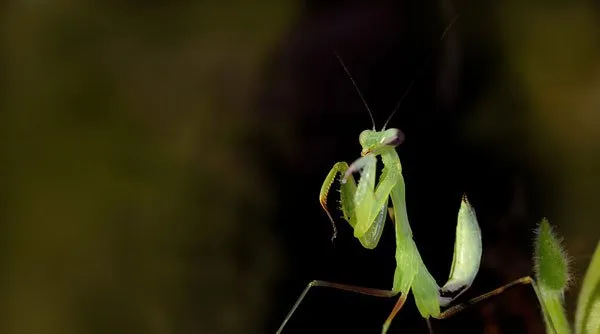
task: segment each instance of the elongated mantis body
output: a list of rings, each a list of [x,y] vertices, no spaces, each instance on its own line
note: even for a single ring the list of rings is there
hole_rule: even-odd
[[[280,327],[279,334],[310,288],[314,286],[326,286],[371,295],[385,297],[400,296],[392,312],[384,324],[382,333],[386,333],[393,318],[403,305],[412,289],[419,312],[425,319],[443,317],[449,310],[442,314],[439,307],[447,305],[470,286],[479,268],[482,250],[481,243],[481,235],[475,213],[464,195],[459,213],[453,262],[448,282],[440,288],[424,264],[413,240],[405,203],[405,186],[400,159],[395,149],[404,139],[404,135],[399,129],[391,128],[386,130],[387,123],[391,118],[414,83],[413,81],[384,125],[381,131],[376,131],[373,116],[360,91],[340,57],[339,60],[365,105],[373,122],[373,130],[364,130],[358,138],[362,148],[361,157],[349,165],[345,162],[336,163],[328,174],[321,188],[319,199],[334,228],[334,239],[336,235],[335,223],[327,207],[327,195],[337,175],[341,173],[340,200],[342,213],[344,218],[354,230],[354,235],[366,249],[373,249],[378,245],[388,211],[388,202],[390,198],[393,205],[390,214],[395,220],[396,252],[396,260],[397,264],[391,290],[371,289],[321,281],[313,281],[306,288]],[[384,167],[376,185],[376,168],[378,157],[382,160]],[[356,172],[361,173],[358,185],[352,175]],[[456,19],[456,16],[441,36],[440,41]]]
[[[439,286],[424,264],[413,239],[405,202],[405,186],[400,159],[395,149],[404,139],[403,133],[396,128],[385,129],[385,125],[381,131],[365,130],[359,135],[359,141],[362,147],[361,157],[349,165],[345,162],[337,162],[328,173],[320,190],[319,201],[334,227],[334,238],[336,234],[334,220],[327,206],[327,199],[330,189],[338,174],[340,175],[340,208],[344,218],[353,229],[355,238],[367,249],[374,249],[378,245],[388,212],[393,221],[396,241],[396,267],[391,290],[375,289],[317,280],[310,282],[304,290],[282,323],[276,334],[282,333],[283,329],[310,289],[317,286],[326,287],[379,297],[392,297],[400,295],[394,307],[382,326],[382,334],[387,333],[393,319],[400,310],[412,290],[419,313],[426,320],[431,333],[430,318],[443,319],[451,316],[474,304],[501,293],[510,288],[519,285],[531,285],[540,299],[540,293],[534,280],[530,276],[523,277],[487,293],[461,304],[449,307],[452,302],[469,288],[478,273],[482,254],[482,244],[481,233],[475,211],[464,194],[458,214],[453,259],[448,280],[443,286]],[[376,168],[378,157],[383,163],[384,167],[376,184]],[[360,179],[357,185],[353,173],[360,173]],[[551,321],[548,329],[555,331]],[[393,206],[388,208],[389,198]],[[348,71],[340,58],[343,68]],[[448,307],[442,312],[441,307]]]
[[[455,311],[451,308],[442,314],[439,307],[447,305],[470,286],[478,270],[481,256],[481,235],[475,214],[467,199],[463,197],[458,219],[454,257],[449,280],[441,289],[424,264],[413,240],[405,203],[405,187],[400,160],[394,148],[402,142],[403,136],[399,129],[391,129],[379,131],[364,130],[359,137],[362,148],[362,157],[350,165],[344,162],[336,163],[327,176],[320,192],[320,202],[328,216],[334,222],[325,202],[331,186],[338,173],[342,175],[340,188],[341,208],[344,219],[354,228],[354,235],[366,249],[374,249],[378,244],[388,212],[388,201],[390,197],[393,205],[394,228],[396,239],[396,260],[397,264],[391,290],[370,289],[320,281],[311,282],[294,307],[280,328],[279,333],[308,290],[313,286],[326,286],[371,295],[386,297],[400,296],[392,312],[384,324],[382,333],[386,333],[393,318],[403,305],[412,289],[419,312],[426,320],[431,317],[440,318]],[[377,185],[375,185],[376,162],[379,156],[385,165]],[[360,172],[361,176],[357,185],[354,179],[353,172]]]
[[[499,288],[461,304],[440,311],[442,307],[448,307],[450,303],[470,287],[479,269],[482,252],[482,244],[481,233],[475,212],[465,195],[463,196],[458,214],[453,259],[448,281],[440,288],[425,266],[413,239],[406,208],[405,197],[405,186],[400,159],[395,149],[403,140],[403,135],[397,128],[377,130],[364,130],[358,138],[362,148],[361,157],[349,165],[345,162],[339,162],[334,165],[326,177],[321,189],[319,199],[322,206],[333,224],[335,224],[327,205],[327,196],[336,176],[340,173],[340,201],[343,217],[354,230],[354,235],[365,248],[372,249],[377,246],[381,236],[388,211],[393,221],[396,240],[396,267],[391,290],[376,289],[323,281],[312,281],[307,285],[276,333],[281,333],[286,324],[311,288],[317,286],[333,288],[378,297],[392,297],[400,295],[391,313],[383,324],[382,333],[386,334],[392,321],[402,307],[411,290],[420,314],[425,319],[431,332],[430,318],[442,319],[454,315],[469,306],[501,293],[507,289],[519,285],[532,285],[539,297],[538,290],[535,283],[529,276],[521,278]],[[375,179],[377,158],[381,158],[384,167],[376,185]],[[361,175],[357,185],[353,176],[358,171]],[[394,207],[388,209],[388,202],[390,198]]]
[[[394,227],[396,242],[396,266],[391,290],[369,288],[317,280],[310,282],[301,294],[279,328],[277,334],[282,333],[283,329],[310,289],[317,286],[326,287],[379,297],[390,297],[399,296],[395,306],[382,326],[382,334],[387,333],[393,319],[403,306],[412,290],[419,313],[426,320],[431,333],[430,318],[442,319],[452,316],[469,306],[501,293],[507,289],[519,285],[532,285],[538,294],[535,282],[528,276],[516,280],[508,284],[461,304],[449,307],[452,302],[469,288],[478,273],[482,254],[482,246],[481,233],[475,212],[464,194],[458,214],[453,259],[448,280],[443,286],[439,286],[424,264],[413,238],[406,208],[404,179],[400,159],[395,148],[403,142],[404,136],[400,130],[395,128],[386,129],[386,125],[398,108],[406,94],[402,98],[380,131],[376,131],[373,116],[360,91],[339,56],[339,60],[352,82],[366,107],[373,122],[373,129],[363,131],[359,136],[359,141],[362,148],[361,157],[349,165],[345,162],[337,162],[328,173],[321,188],[319,200],[334,228],[333,240],[336,235],[335,223],[327,205],[327,199],[330,189],[338,174],[340,175],[340,201],[343,217],[353,229],[355,238],[367,249],[374,249],[378,245],[388,213],[394,222]],[[384,167],[376,184],[376,171],[378,157],[383,163]],[[360,179],[357,185],[353,173],[360,173]],[[450,24],[442,36],[448,31],[456,17]],[[390,198],[393,206],[388,208]],[[413,86],[414,80],[407,90]]]

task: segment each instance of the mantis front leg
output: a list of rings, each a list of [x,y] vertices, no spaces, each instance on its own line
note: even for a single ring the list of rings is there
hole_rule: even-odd
[[[375,185],[375,178],[377,158],[373,155],[369,154],[356,160],[349,168],[346,172],[343,181],[351,177],[352,172],[360,171],[361,175],[354,199],[357,223],[354,229],[354,236],[360,238],[371,229],[378,218],[385,219],[387,208],[387,202],[391,191],[398,181],[399,173],[397,169],[386,166],[383,170],[376,188]]]
[[[321,188],[319,200],[322,206],[331,221],[334,231],[332,239],[335,239],[337,233],[334,220],[327,206],[327,198],[330,188],[339,172],[342,177],[340,188],[340,197],[341,209],[344,219],[355,229],[355,235],[366,249],[372,249],[376,247],[381,237],[386,216],[387,204],[387,196],[383,197],[383,201],[364,201],[365,194],[369,194],[369,189],[370,184],[367,180],[372,178],[374,182],[374,170],[367,179],[363,173],[358,188],[352,175],[347,175],[350,168],[346,162],[338,162],[332,168],[328,174]],[[365,231],[357,235],[356,231],[357,223],[362,221],[366,218],[358,218],[357,207],[364,211],[366,207],[370,202],[369,211],[373,208],[373,202],[376,206],[372,218]],[[371,198],[372,196],[372,184],[370,190]]]

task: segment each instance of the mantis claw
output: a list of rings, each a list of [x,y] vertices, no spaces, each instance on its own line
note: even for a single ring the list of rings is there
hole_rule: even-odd
[[[322,207],[326,213],[330,220],[332,227],[333,231],[331,239],[332,244],[337,237],[337,230],[335,222],[329,211],[327,206],[326,201],[322,200],[320,202]]]

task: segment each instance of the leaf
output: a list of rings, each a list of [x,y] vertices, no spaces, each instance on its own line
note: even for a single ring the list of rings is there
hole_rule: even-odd
[[[600,333],[600,303],[600,241],[597,246],[584,278],[581,290],[579,295],[575,318],[575,330],[577,334],[581,333],[582,334],[586,333],[593,334]]]
[[[560,241],[555,235],[547,219],[545,217],[540,223],[537,232],[535,246],[535,260],[534,268],[537,280],[540,285],[544,285],[548,288],[554,290],[564,290],[569,282],[568,259],[565,252],[562,247]]]
[[[570,333],[570,328],[564,308],[564,291],[568,285],[569,279],[568,258],[559,240],[553,232],[548,220],[545,217],[539,224],[536,236],[535,245],[534,268],[538,289],[536,293],[541,304],[546,326],[548,332],[555,332],[558,334],[563,334]]]

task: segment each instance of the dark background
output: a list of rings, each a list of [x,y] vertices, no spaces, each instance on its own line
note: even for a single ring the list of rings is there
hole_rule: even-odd
[[[1,4],[0,102],[0,333],[274,333],[305,285],[313,279],[390,289],[395,265],[393,237],[389,222],[377,250],[363,249],[337,211],[339,237],[331,244],[331,227],[316,198],[326,174],[336,161],[354,161],[359,155],[358,133],[371,126],[367,111],[332,51],[340,53],[381,127],[412,80],[416,82],[389,125],[403,130],[406,140],[398,149],[407,186],[407,206],[414,238],[427,267],[441,285],[450,270],[459,197],[466,192],[474,206],[482,229],[484,250],[480,272],[464,300],[531,273],[533,229],[545,215],[561,235],[572,259],[573,283],[565,298],[571,316],[581,277],[598,238],[600,167],[600,8],[592,1],[546,3],[506,1],[487,4],[474,1],[327,1],[202,2],[197,1],[9,1]],[[315,288],[286,327],[285,333],[377,333],[396,301]],[[433,322],[435,333],[542,333],[544,329],[534,292],[528,287],[520,287],[449,319]],[[390,328],[390,332],[427,333],[411,297]],[[456,14],[461,14],[442,42],[438,39]]]

